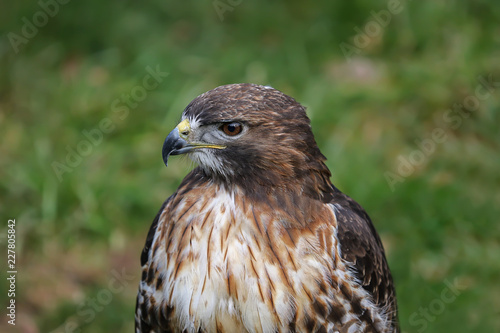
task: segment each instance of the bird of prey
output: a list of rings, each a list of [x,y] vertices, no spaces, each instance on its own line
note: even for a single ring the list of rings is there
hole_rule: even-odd
[[[175,193],[165,201],[151,226],[141,258],[142,274],[136,305],[136,333],[195,332],[253,333],[292,332],[398,332],[397,307],[394,286],[381,241],[369,217],[360,205],[337,189],[330,181],[331,174],[317,145],[304,107],[292,98],[271,87],[249,84],[232,84],[218,87],[195,98],[184,110],[181,122],[167,135],[162,152],[165,165],[170,155],[186,154],[198,164],[184,179]]]

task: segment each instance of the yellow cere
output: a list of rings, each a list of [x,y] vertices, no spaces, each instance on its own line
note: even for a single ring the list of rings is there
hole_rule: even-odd
[[[190,124],[188,120],[186,119],[177,125],[178,132],[179,130],[179,135],[182,137],[187,136],[187,135],[190,131]]]

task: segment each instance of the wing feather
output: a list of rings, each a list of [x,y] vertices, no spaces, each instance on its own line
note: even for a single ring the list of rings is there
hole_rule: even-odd
[[[165,207],[172,199],[175,195],[175,194],[171,196],[162,204],[162,205],[160,209],[154,219],[148,233],[146,240],[145,245],[141,254],[141,266],[144,266],[147,262],[149,258],[149,251],[152,245],[160,217]]]
[[[335,206],[338,225],[338,236],[341,248],[341,254],[343,259],[353,264],[356,277],[362,282],[363,288],[372,295],[374,303],[386,310],[393,323],[397,328],[397,307],[395,291],[393,281],[385,255],[385,252],[380,237],[376,231],[370,218],[363,208],[354,200],[334,187],[333,197],[331,203]]]

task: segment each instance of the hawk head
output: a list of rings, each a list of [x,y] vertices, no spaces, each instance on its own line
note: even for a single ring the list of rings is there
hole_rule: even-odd
[[[195,98],[184,110],[181,123],[167,136],[163,146],[163,159],[166,165],[170,155],[188,154],[191,159],[198,163],[206,176],[229,187],[237,185],[248,191],[255,191],[259,188],[287,190],[325,201],[331,200],[329,194],[332,190],[329,170],[324,163],[326,159],[321,153],[315,141],[304,107],[292,98],[273,88],[252,84],[232,84],[218,87]]]

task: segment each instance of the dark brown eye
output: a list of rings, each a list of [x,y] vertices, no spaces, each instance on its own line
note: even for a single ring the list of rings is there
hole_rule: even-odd
[[[234,136],[240,133],[242,133],[241,132],[243,128],[241,124],[237,122],[234,122],[230,123],[224,123],[220,128],[225,134],[230,136]]]

